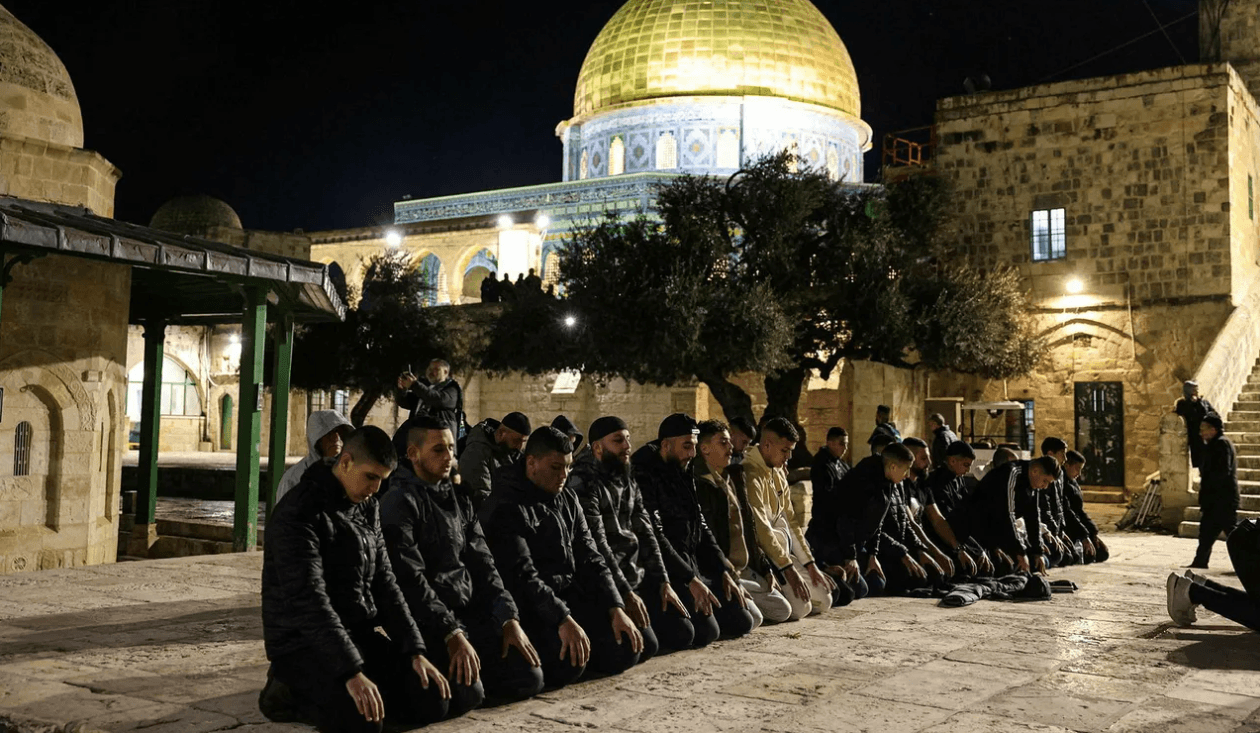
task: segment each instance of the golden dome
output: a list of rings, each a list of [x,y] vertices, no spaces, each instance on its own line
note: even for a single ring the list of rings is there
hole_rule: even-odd
[[[833,26],[809,0],[630,0],[613,16],[592,45],[579,76],[575,98],[575,117],[627,103],[676,96],[773,96],[822,106],[860,117],[860,98],[856,74],[850,55]]]
[[[76,93],[67,70],[55,53],[41,38],[0,5],[0,135],[27,138],[78,148],[83,146],[83,124]]]

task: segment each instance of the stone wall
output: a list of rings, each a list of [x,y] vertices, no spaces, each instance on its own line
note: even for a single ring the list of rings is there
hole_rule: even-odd
[[[936,168],[956,184],[959,235],[967,253],[979,267],[1018,266],[1039,302],[1060,297],[1069,278],[1080,277],[1089,293],[1128,288],[1135,301],[1231,294],[1234,285],[1230,259],[1230,106],[1240,79],[1224,64],[1188,66],[944,99],[938,103]],[[1034,209],[1066,208],[1066,259],[1031,262],[1030,215]]]
[[[122,450],[126,420],[124,412],[126,329],[131,270],[125,267],[53,255],[14,269],[15,281],[5,289],[0,334],[0,386],[4,391],[4,410],[0,418],[0,573],[114,561],[116,551]],[[17,426],[24,421],[32,426],[33,459],[28,475],[18,476],[14,455]]]
[[[99,216],[113,217],[115,187],[121,175],[120,171],[100,155],[94,152],[31,139],[4,137],[0,135],[0,194],[38,201],[86,207]]]

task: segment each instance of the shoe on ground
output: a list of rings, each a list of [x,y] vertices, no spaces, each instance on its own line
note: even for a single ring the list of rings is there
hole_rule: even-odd
[[[1182,627],[1190,627],[1197,619],[1194,603],[1190,600],[1189,589],[1194,583],[1190,579],[1172,572],[1167,579],[1167,611],[1173,622]]]

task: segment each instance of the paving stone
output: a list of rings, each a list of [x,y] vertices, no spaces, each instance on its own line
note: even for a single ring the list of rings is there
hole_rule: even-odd
[[[1013,686],[1023,684],[1037,678],[1033,673],[980,665],[945,661],[933,661],[908,671],[904,671],[877,681],[859,690],[859,694],[895,701],[958,710],[966,709]]]
[[[973,712],[956,713],[943,723],[923,729],[923,733],[958,733],[962,731],[970,733],[1072,733],[1069,729],[1024,721],[1018,721],[1003,717]]]

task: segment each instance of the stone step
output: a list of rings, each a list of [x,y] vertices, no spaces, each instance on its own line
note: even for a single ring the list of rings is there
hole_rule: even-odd
[[[1242,410],[1236,409],[1229,412],[1229,422],[1260,422],[1260,411],[1254,410]]]
[[[1233,411],[1260,411],[1260,399],[1244,399],[1241,394],[1233,406]]]
[[[1228,434],[1260,433],[1260,420],[1238,420],[1232,419],[1225,423],[1225,429]]]
[[[1237,453],[1237,462],[1239,468],[1247,468],[1249,469],[1260,468],[1260,454],[1244,454],[1239,450]]]
[[[1187,520],[1177,526],[1177,537],[1184,537],[1194,539],[1198,539],[1198,520],[1191,521]],[[1245,519],[1240,510],[1239,519]],[[1222,537],[1221,539],[1226,539]]]
[[[1255,482],[1260,481],[1260,469],[1250,468],[1239,468],[1237,471],[1237,477],[1240,482],[1242,481]]]
[[[1082,493],[1084,502],[1089,503],[1117,504],[1121,504],[1125,503],[1124,492],[1120,490],[1083,490]]]
[[[1199,507],[1188,507],[1185,511],[1183,519],[1185,521],[1199,522],[1201,518],[1201,511]],[[1237,513],[1237,517],[1239,521],[1247,519],[1260,519],[1260,511],[1240,509]]]
[[[1260,481],[1245,481],[1239,480],[1240,491],[1240,495],[1247,496],[1247,495],[1260,496]],[[1196,478],[1192,484],[1192,490],[1197,493],[1200,488],[1200,481]]]
[[[1260,402],[1260,391],[1255,391],[1245,390],[1238,395],[1237,399],[1240,401],[1253,401]]]
[[[1185,519],[1179,526],[1178,536],[1198,538],[1198,527],[1201,516],[1197,507],[1187,509]],[[1238,520],[1241,521],[1248,519],[1260,519],[1260,512],[1250,512],[1238,511]],[[1193,526],[1193,534],[1186,534],[1185,532],[1188,526]]]

